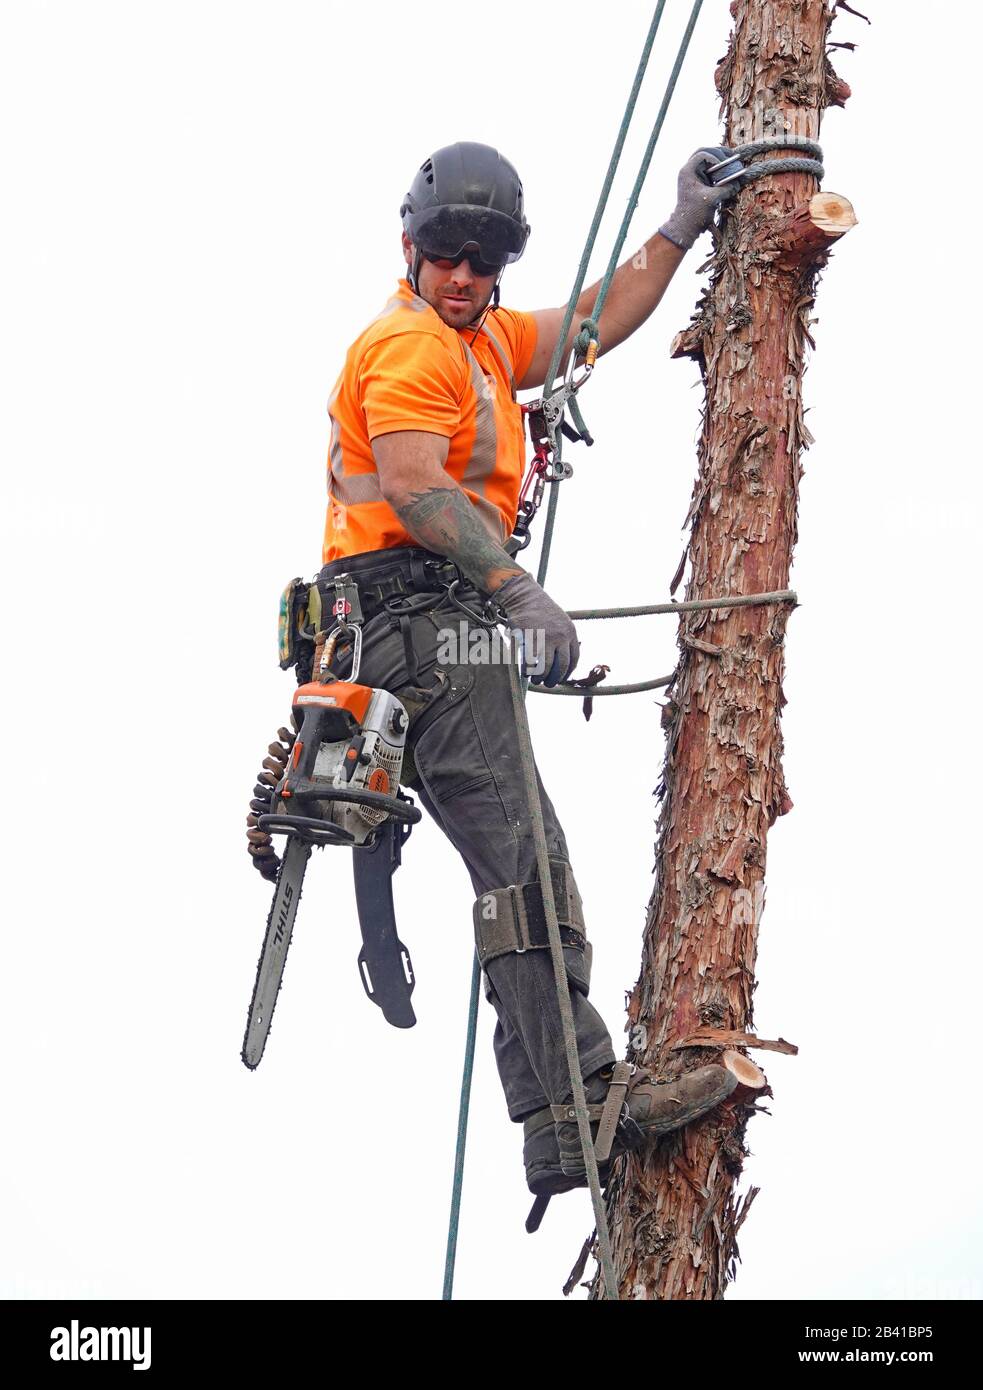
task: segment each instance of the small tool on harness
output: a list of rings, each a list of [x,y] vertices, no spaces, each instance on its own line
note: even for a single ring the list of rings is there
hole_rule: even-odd
[[[256,830],[265,836],[285,835],[288,843],[278,872],[241,1053],[245,1065],[254,1070],[262,1057],[282,976],[307,865],[313,847],[343,845],[354,849],[356,895],[363,938],[358,967],[366,992],[395,1027],[410,1027],[416,1022],[410,1000],[414,982],[410,955],[396,933],[390,877],[400,862],[402,845],[422,813],[399,789],[408,720],[406,708],[393,694],[357,683],[361,651],[361,611],[356,583],[344,575],[335,586],[335,626],[327,636],[316,679],[300,685],[293,696],[294,723],[298,730],[285,763],[270,756],[253,805],[269,807],[256,815]],[[329,666],[340,636],[352,639],[353,657],[349,679],[334,679]]]
[[[573,471],[570,465],[554,458],[552,437],[547,425],[544,402],[540,400],[520,407],[525,415],[534,452],[521,487],[517,507],[517,518],[513,530],[512,540],[516,552],[525,549],[531,541],[531,526],[542,502],[546,483],[560,482],[572,476]]]

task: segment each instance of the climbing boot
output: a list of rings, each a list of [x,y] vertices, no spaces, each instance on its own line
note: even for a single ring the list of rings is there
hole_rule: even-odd
[[[645,1069],[618,1062],[614,1068],[600,1073],[600,1077],[609,1081],[608,1097],[603,1104],[588,1104],[588,1113],[600,1171],[611,1159],[627,1149],[640,1146],[644,1141],[670,1133],[705,1115],[734,1091],[738,1081],[730,1071],[719,1065],[708,1065],[686,1073],[669,1082],[656,1083]],[[585,1169],[574,1107],[568,1103],[551,1107],[555,1123],[560,1170],[564,1178],[585,1182]]]

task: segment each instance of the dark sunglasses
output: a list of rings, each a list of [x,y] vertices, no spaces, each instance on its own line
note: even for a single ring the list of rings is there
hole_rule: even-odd
[[[466,259],[474,275],[481,277],[498,275],[504,266],[489,263],[480,259],[475,252],[465,251],[454,257],[441,256],[423,251],[422,256],[429,262],[441,269],[448,270],[456,268]]]

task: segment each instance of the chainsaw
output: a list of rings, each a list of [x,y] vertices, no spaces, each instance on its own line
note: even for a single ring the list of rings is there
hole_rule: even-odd
[[[314,847],[341,846],[353,849],[356,897],[363,942],[357,965],[367,994],[395,1027],[411,1027],[416,1021],[410,1000],[414,982],[411,959],[395,928],[391,878],[400,861],[402,846],[421,813],[399,787],[408,721],[407,710],[395,695],[357,682],[361,650],[361,625],[342,615],[325,645],[317,678],[299,686],[293,695],[293,722],[297,732],[283,771],[273,787],[257,785],[264,808],[254,821],[264,835],[286,837],[256,976],[242,1052],[244,1065],[254,1070],[262,1058],[290,944],[308,862]],[[339,635],[350,634],[354,649],[349,679],[331,679],[330,662]]]

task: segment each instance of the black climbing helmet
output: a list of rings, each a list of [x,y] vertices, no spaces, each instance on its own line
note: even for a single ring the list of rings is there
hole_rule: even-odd
[[[460,142],[438,149],[418,170],[400,209],[403,228],[417,249],[417,269],[420,252],[452,258],[462,255],[469,246],[475,248],[477,256],[487,264],[502,267],[521,258],[530,230],[524,216],[522,183],[513,165],[492,147],[472,142]]]

